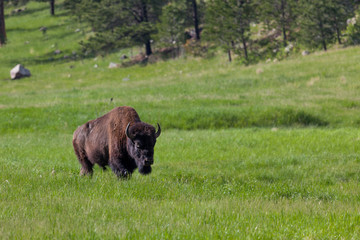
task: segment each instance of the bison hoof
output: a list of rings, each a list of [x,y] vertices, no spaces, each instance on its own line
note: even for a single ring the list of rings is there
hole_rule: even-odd
[[[84,176],[88,175],[92,176],[93,173],[94,172],[83,168],[80,170],[80,176]]]
[[[128,170],[124,169],[124,170],[117,171],[116,173],[118,177],[123,179],[127,179],[131,177],[131,174]]]

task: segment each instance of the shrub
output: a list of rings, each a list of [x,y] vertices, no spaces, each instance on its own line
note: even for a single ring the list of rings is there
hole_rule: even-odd
[[[346,44],[349,45],[356,45],[360,44],[360,11],[358,11],[356,15],[352,18],[347,20],[347,27],[345,31],[346,40]]]

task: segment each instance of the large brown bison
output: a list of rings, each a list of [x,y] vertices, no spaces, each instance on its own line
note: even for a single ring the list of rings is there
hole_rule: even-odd
[[[94,120],[92,120],[77,128],[73,136],[73,144],[76,155],[82,167],[80,173],[81,175],[92,174],[94,163],[105,169],[108,164],[118,177],[129,177],[137,167],[141,174],[148,174],[152,171],[151,166],[153,162],[154,147],[157,139],[161,133],[161,129],[159,123],[157,133],[154,127],[141,121],[138,114],[133,108],[124,106],[115,108],[105,115]]]

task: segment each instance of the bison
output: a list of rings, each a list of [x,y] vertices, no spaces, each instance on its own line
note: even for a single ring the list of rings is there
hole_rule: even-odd
[[[97,164],[105,170],[108,164],[113,172],[119,177],[124,178],[130,176],[137,167],[141,174],[147,174],[151,173],[153,161],[154,147],[157,139],[161,133],[161,129],[159,123],[157,132],[153,126],[141,121],[139,116],[135,110],[130,107],[124,106],[115,108],[106,114],[94,120],[89,121],[76,129],[73,136],[73,146],[77,157],[81,165],[80,175],[92,175],[94,164]]]

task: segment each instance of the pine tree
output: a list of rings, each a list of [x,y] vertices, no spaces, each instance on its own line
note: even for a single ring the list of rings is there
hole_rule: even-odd
[[[336,33],[336,37],[339,44],[341,44],[342,43],[341,38],[341,32],[346,29],[346,21],[347,19],[352,17],[354,13],[355,8],[351,0],[329,0],[327,4],[328,4],[330,17],[331,19],[331,23]]]
[[[152,55],[151,39],[151,35],[156,33],[156,23],[160,14],[163,5],[165,1],[163,0],[82,0],[75,4],[69,2],[69,0],[65,2],[67,6],[76,6],[77,9],[76,14],[81,20],[89,23],[95,35],[86,42],[81,44],[86,48],[95,51],[105,52],[115,48],[139,45],[145,45],[145,55]]]
[[[248,44],[250,37],[250,24],[254,16],[254,9],[253,2],[249,0],[230,0],[226,1],[220,0],[210,0],[207,4],[206,31],[208,38],[224,48],[228,53],[229,57],[229,61],[231,61],[231,50],[232,50],[241,55],[241,52],[247,63],[249,60],[249,55]]]
[[[332,11],[331,5],[329,5],[327,0],[299,0],[299,17],[298,22],[300,26],[300,33],[298,37],[300,41],[307,45],[311,47],[317,47],[321,46],[325,52],[326,51],[329,43],[333,42],[336,31],[333,26]]]
[[[285,48],[287,45],[288,37],[291,31],[292,25],[295,20],[296,16],[293,10],[296,0],[259,0],[258,5],[260,8],[260,12],[258,13],[260,21],[267,22],[270,27],[272,28],[278,29],[282,32],[283,44]]]
[[[187,17],[187,9],[186,2],[182,1],[172,1],[163,7],[162,12],[158,26],[158,36],[160,41],[167,46],[172,45],[177,45],[180,43],[185,43],[185,29],[189,24],[189,20]]]
[[[163,7],[159,25],[160,29],[160,35],[163,40],[171,38],[172,39],[183,42],[186,32],[189,32],[188,29],[192,29],[189,31],[195,33],[190,35],[196,40],[200,40],[200,33],[201,29],[200,27],[200,23],[203,22],[205,5],[204,1],[200,0],[171,0]],[[177,39],[173,39],[176,31]],[[166,29],[170,30],[168,32],[164,31]]]

